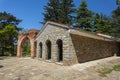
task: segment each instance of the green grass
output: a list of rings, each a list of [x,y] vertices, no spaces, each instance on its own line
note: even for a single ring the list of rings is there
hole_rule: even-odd
[[[101,74],[99,75],[105,77],[106,77],[106,74],[110,74],[111,73],[113,69],[107,68],[106,69],[105,67],[96,71]]]
[[[120,71],[120,65],[115,65],[113,68],[113,70],[118,71]]]
[[[100,76],[105,77],[106,77],[106,75],[111,73],[113,70],[116,71],[120,71],[120,65],[116,65],[111,68],[107,68],[105,67],[96,71],[101,74],[100,75]]]

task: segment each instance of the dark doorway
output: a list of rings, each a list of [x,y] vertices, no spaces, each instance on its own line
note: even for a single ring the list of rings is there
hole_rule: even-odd
[[[47,46],[47,59],[50,60],[51,58],[51,41],[47,40],[46,44]]]
[[[42,58],[42,44],[41,41],[39,45],[40,51],[40,56],[38,57]]]
[[[0,47],[0,56],[4,56],[4,47]]]
[[[63,60],[63,44],[62,40],[58,39],[57,41],[58,49],[58,62],[64,61]]]

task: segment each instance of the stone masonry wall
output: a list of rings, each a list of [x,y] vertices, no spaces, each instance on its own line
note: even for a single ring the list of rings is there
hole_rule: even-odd
[[[120,44],[116,42],[110,41],[100,40],[86,37],[78,35],[71,34],[72,41],[75,49],[77,58],[79,63],[85,62],[98,59],[109,57],[114,55],[115,54],[120,54],[120,50],[119,46]]]
[[[63,62],[62,60],[63,65],[69,65],[73,64],[77,62],[76,59],[75,55],[73,55],[73,53],[75,54],[75,51],[73,46],[72,43],[68,30],[69,29],[62,28],[58,26],[49,24],[47,26],[41,33],[37,38],[37,49],[36,47],[37,51],[37,58],[41,60],[46,61],[47,52],[46,41],[49,40],[51,41],[51,55],[52,57],[50,61],[53,62],[58,62],[58,50],[57,43],[56,43],[58,39],[61,39],[63,43]],[[40,48],[39,43],[42,43],[42,58],[38,57],[40,56]]]

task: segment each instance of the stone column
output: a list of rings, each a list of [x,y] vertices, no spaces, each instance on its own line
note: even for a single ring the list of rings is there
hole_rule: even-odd
[[[58,62],[58,47],[55,41],[52,46],[52,61],[54,62]]]
[[[46,49],[47,51],[46,47],[46,43],[44,41],[43,44],[43,48],[42,52],[43,50],[42,55],[42,59],[45,60],[46,60],[47,56],[47,52]]]
[[[21,43],[19,38],[18,42],[17,51],[17,57],[22,57]]]
[[[30,43],[31,41],[31,58],[32,58],[36,57],[35,46],[35,44],[34,39],[31,39]]]

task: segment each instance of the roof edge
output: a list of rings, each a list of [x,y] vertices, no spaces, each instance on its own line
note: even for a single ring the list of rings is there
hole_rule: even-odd
[[[48,21],[44,24],[46,25],[43,25],[42,29],[41,29],[36,38],[36,41],[38,37],[46,27],[48,24],[57,26],[65,29],[69,29],[71,26],[59,23],[51,21]]]

